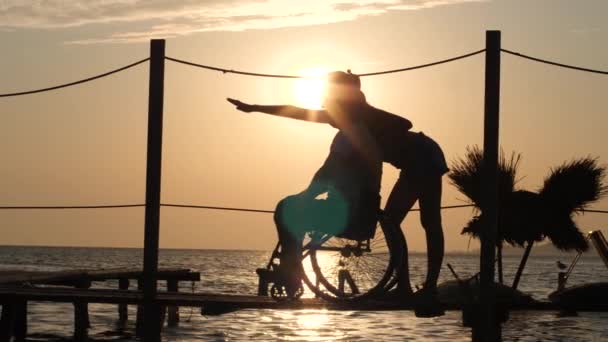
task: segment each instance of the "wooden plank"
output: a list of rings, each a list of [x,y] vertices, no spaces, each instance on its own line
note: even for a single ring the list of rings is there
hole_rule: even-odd
[[[7,271],[0,273],[0,284],[33,283],[48,283],[57,281],[74,280],[84,276],[84,272],[77,270],[72,271],[54,272],[39,272],[17,271]]]
[[[87,271],[87,276],[93,281],[99,281],[104,280],[125,278],[130,279],[138,279],[143,277],[143,274],[141,270],[129,269],[109,269],[105,270]],[[157,280],[169,280],[192,281],[200,281],[200,272],[193,272],[188,269],[159,269],[157,273]]]
[[[53,272],[19,271],[20,270],[0,271],[0,284],[20,284],[24,283],[39,284],[53,284],[73,286],[76,283],[82,280],[95,281],[101,281],[121,279],[139,279],[144,276],[141,270],[129,268],[117,268],[113,269],[90,270],[84,269]],[[200,272],[193,272],[188,269],[175,269],[167,268],[158,270],[158,280],[200,281]]]

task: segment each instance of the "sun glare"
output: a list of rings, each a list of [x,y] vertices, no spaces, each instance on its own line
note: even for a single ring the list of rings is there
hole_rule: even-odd
[[[299,74],[308,78],[298,79],[294,81],[293,92],[296,103],[299,106],[311,109],[320,109],[322,105],[325,82],[325,77],[329,70],[328,68],[322,67],[312,67],[301,70]]]

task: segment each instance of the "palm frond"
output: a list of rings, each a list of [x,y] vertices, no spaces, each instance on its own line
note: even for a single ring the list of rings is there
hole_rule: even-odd
[[[474,204],[479,208],[481,203],[482,189],[482,174],[483,152],[477,145],[472,147],[467,147],[464,159],[463,157],[455,160],[450,167],[451,171],[448,175],[450,182]]]
[[[536,242],[541,241],[545,238],[543,230],[542,203],[538,193],[523,190],[519,190],[512,193],[500,208],[499,219],[499,231],[505,242],[509,243],[510,245],[522,247],[526,246],[530,242]]]
[[[513,246],[524,247],[528,243],[534,241],[542,241],[545,237],[543,231],[543,222],[540,197],[537,193],[522,190],[518,190],[511,193],[501,206],[498,221],[497,244],[505,242]],[[461,233],[471,235],[472,237],[479,238],[484,227],[484,212],[471,219],[463,229]]]
[[[548,237],[556,247],[562,250],[586,251],[589,246],[584,234],[580,231],[572,217],[573,211],[584,209],[593,202],[598,200],[608,193],[608,186],[604,181],[606,168],[598,165],[597,159],[588,157],[571,161],[551,170],[539,193],[515,189],[518,165],[521,159],[520,154],[512,153],[508,159],[501,151],[499,162],[499,210],[497,243],[505,242],[511,245],[523,247],[530,242],[539,242]],[[449,177],[450,181],[460,191],[480,210],[483,206],[483,152],[477,145],[467,149],[465,157],[454,162]],[[483,211],[477,216],[471,219],[461,232],[479,239],[485,227]]]
[[[470,235],[470,236],[475,238],[479,238],[483,226],[482,222],[482,218],[479,216],[474,216],[461,231],[461,235]]]
[[[604,177],[606,173],[606,168],[598,165],[598,162],[596,158],[588,157],[567,162],[558,167],[552,169],[549,175],[544,181],[544,185],[540,192],[541,196],[556,210],[572,213],[575,210],[581,210],[586,208],[590,204],[598,200],[608,192],[608,187],[604,182]]]
[[[483,190],[485,187],[483,183],[483,150],[476,145],[471,147],[467,147],[465,156],[454,161],[451,166],[451,171],[448,175],[450,182],[474,204],[478,209],[483,207]],[[510,194],[514,191],[517,180],[517,171],[521,158],[521,154],[513,152],[508,158],[502,150],[499,156],[498,173],[499,198],[501,202],[505,201]]]
[[[586,251],[589,247],[587,239],[577,226],[570,215],[560,215],[553,213],[554,214],[549,213],[550,216],[547,219],[546,226],[544,230],[545,234],[558,249],[567,251],[574,250],[581,252]]]

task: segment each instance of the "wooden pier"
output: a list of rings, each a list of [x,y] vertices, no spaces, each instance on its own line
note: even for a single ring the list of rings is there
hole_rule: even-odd
[[[409,302],[401,302],[390,299],[384,300],[369,300],[358,302],[330,302],[316,298],[304,298],[294,301],[276,301],[270,297],[251,295],[242,295],[203,293],[180,293],[159,291],[156,299],[162,306],[176,306],[201,307],[203,314],[211,315],[245,309],[319,309],[342,310],[372,310],[376,311],[397,310],[413,310],[413,304]],[[39,288],[6,288],[0,287],[0,303],[8,303],[21,300],[32,301],[68,303],[79,302],[110,304],[140,304],[143,299],[143,295],[140,291],[130,290],[88,289],[87,290],[49,287]],[[560,309],[550,302],[535,301],[524,305],[514,305],[510,309],[519,310],[556,310]],[[444,306],[445,310],[461,310],[460,304],[451,303]]]
[[[9,341],[13,335],[18,341],[24,340],[27,333],[27,301],[39,301],[66,302],[74,304],[74,339],[82,340],[86,339],[89,324],[88,303],[113,303],[118,304],[118,324],[125,324],[128,319],[127,304],[137,304],[137,333],[140,334],[143,328],[143,315],[141,295],[143,274],[140,270],[120,268],[114,269],[86,270],[73,270],[57,272],[35,272],[15,270],[0,271],[0,303],[2,307],[2,315],[0,319],[0,342]],[[167,294],[179,293],[179,281],[200,281],[200,274],[186,269],[159,269],[156,280],[166,281]],[[163,310],[166,314],[168,326],[176,326],[179,321],[179,310],[177,304],[167,303]],[[104,282],[111,280],[118,280],[118,290],[110,290],[90,289],[93,282]],[[131,280],[136,280],[138,291],[129,290]],[[102,299],[111,297],[116,298],[110,301]],[[103,295],[92,295],[95,293],[107,293]]]
[[[0,321],[0,342],[10,341],[12,336],[17,341],[24,341],[27,334],[27,302],[38,302],[72,303],[74,307],[74,340],[86,340],[89,324],[87,303],[118,304],[117,319],[119,323],[127,323],[127,305],[138,305],[138,311],[136,328],[138,336],[142,336],[142,332],[144,316],[141,307],[146,300],[141,287],[142,272],[130,269],[107,269],[103,270],[79,270],[60,272],[24,272],[20,271],[0,272],[0,303],[2,307],[2,317]],[[341,310],[414,310],[414,303],[392,300],[369,300],[362,302],[330,302],[315,298],[306,298],[296,301],[276,301],[267,296],[219,294],[209,293],[178,293],[179,281],[200,281],[200,274],[186,269],[160,269],[157,279],[167,281],[167,291],[158,291],[154,302],[164,309],[160,322],[166,321],[168,326],[176,326],[179,321],[179,306],[198,307],[203,315],[216,315],[244,309],[318,309]],[[544,310],[559,311],[559,306],[549,302],[530,301],[525,303],[513,304],[508,305],[510,310]],[[90,288],[92,281],[118,280],[118,289],[100,289]],[[445,310],[462,310],[461,304],[454,302],[444,304]],[[129,288],[130,280],[137,280],[139,284],[137,290]]]

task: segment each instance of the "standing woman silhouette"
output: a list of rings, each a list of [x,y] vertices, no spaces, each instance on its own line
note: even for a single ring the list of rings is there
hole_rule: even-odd
[[[361,85],[359,77],[349,72],[336,71],[328,74],[327,81],[327,97],[330,103],[349,102],[345,106],[347,113],[334,118],[330,110],[311,110],[288,105],[252,105],[233,99],[226,99],[238,109],[245,112],[259,112],[301,120],[330,124],[340,130],[346,130],[355,123],[364,127],[369,135],[375,142],[374,146],[359,146],[360,150],[368,152],[372,160],[375,153],[379,153],[383,161],[391,164],[400,170],[400,175],[389,196],[384,212],[387,219],[399,226],[415,203],[419,202],[421,222],[426,234],[427,250],[427,272],[425,282],[416,297],[425,309],[419,315],[434,316],[442,314],[441,310],[433,310],[438,307],[436,295],[437,283],[444,255],[444,240],[441,216],[442,177],[448,170],[444,155],[439,145],[432,139],[421,132],[411,132],[412,122],[402,117],[371,106],[360,89]],[[409,279],[406,244],[404,268],[398,289],[398,295],[407,298],[412,294]]]

